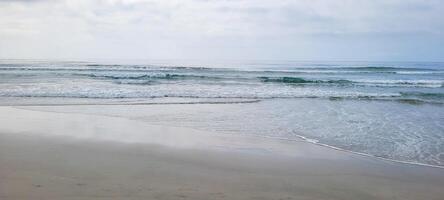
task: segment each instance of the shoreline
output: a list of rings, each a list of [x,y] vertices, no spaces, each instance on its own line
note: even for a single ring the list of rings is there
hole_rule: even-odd
[[[427,167],[435,168],[444,169],[444,166],[428,164],[425,163],[413,162],[398,160],[388,158],[380,157],[373,155],[345,149],[322,143],[318,142],[317,140],[308,138],[304,136],[298,135],[296,136],[300,137],[303,141],[304,142],[324,147],[329,149],[358,155],[375,159],[397,163],[408,165],[412,165],[416,166]],[[272,137],[262,136],[252,136],[255,137],[262,137],[272,139],[280,140],[295,141],[300,141],[298,140],[291,139],[285,138]]]
[[[331,145],[319,142],[318,140],[309,138],[305,136],[299,135],[295,135],[302,140],[287,138],[255,135],[247,134],[243,134],[242,137],[253,137],[270,139],[274,140],[278,140],[304,142],[314,145],[320,146],[332,150],[350,153],[379,160],[411,165],[444,169],[444,166],[417,162],[411,161],[405,161],[387,158],[377,156],[370,154],[345,149]],[[20,105],[8,106],[4,105],[0,105],[0,107],[8,107],[30,111],[60,113],[65,114],[69,114],[72,112],[63,112],[47,110],[36,110],[26,108],[28,107],[33,107],[62,106],[125,106],[151,105],[171,105],[194,104],[206,104],[208,103],[194,102],[189,103],[152,103],[144,104],[146,103],[124,104],[77,104],[71,105],[67,104],[61,105],[57,104],[47,105],[26,105],[24,106]],[[113,117],[119,117],[121,116],[108,115],[94,114],[90,115]],[[218,103],[213,102],[207,104],[226,104],[226,102],[221,103],[217,102]],[[238,103],[252,103],[257,102],[253,99],[254,102],[235,102]],[[229,134],[221,134],[221,136],[230,136]],[[171,126],[177,128],[183,128],[179,127]],[[232,136],[239,137],[235,135],[231,135]],[[84,114],[82,113],[76,113],[79,114]],[[231,102],[227,104],[231,104]]]
[[[441,188],[444,183],[444,173],[441,169],[416,165],[409,165],[332,149],[301,140],[293,141],[244,136],[218,135],[192,129],[151,125],[139,121],[122,118],[88,114],[48,112],[6,107],[0,107],[0,172],[0,198],[5,199],[55,199],[70,200],[103,198],[108,199],[280,199],[342,199],[433,199],[439,200],[444,194]]]

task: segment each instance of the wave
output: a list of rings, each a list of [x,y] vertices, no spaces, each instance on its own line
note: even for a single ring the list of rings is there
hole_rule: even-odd
[[[125,96],[119,95],[75,94],[23,94],[19,95],[0,95],[0,98],[44,98],[51,102],[51,98],[67,98],[74,99],[72,105],[77,104],[103,104],[103,102],[89,103],[89,101],[96,101],[101,100],[108,101],[121,100],[126,99],[124,101],[112,103],[117,105],[124,104],[159,104],[161,103],[140,103],[136,102],[132,103],[128,103],[128,101],[141,99],[147,99],[151,100],[160,99],[176,98],[191,99],[205,99],[205,101],[193,102],[167,102],[162,104],[216,104],[239,103],[255,103],[269,99],[302,99],[307,98],[324,99],[332,101],[354,100],[377,101],[387,101],[413,105],[424,105],[426,104],[440,106],[444,105],[444,102],[439,100],[427,100],[415,98],[404,97],[394,94],[376,94],[348,95],[340,96],[342,95],[324,96],[305,96],[283,97],[275,96],[277,97],[265,97],[243,96],[229,96],[225,97],[221,96],[179,95],[133,95]],[[7,105],[18,105],[17,99],[7,103]],[[86,100],[79,100],[79,103],[76,102],[75,99],[84,99]],[[228,99],[226,101],[221,99]]]
[[[121,79],[123,80],[118,80],[114,81],[114,83],[119,84],[138,85],[151,85],[156,83],[155,81],[151,80],[135,80]]]
[[[263,72],[270,72],[274,73],[279,72],[298,73],[303,74],[381,74],[379,73],[386,74],[412,75],[427,75],[440,74],[444,74],[444,70],[433,69],[427,68],[418,68],[396,67],[304,67],[302,68],[296,67],[292,68],[282,69],[267,69]],[[249,70],[254,71],[260,72],[260,70]]]
[[[218,77],[206,76],[202,75],[182,74],[159,73],[158,73],[154,73],[156,74],[142,74],[144,75],[136,74],[123,74],[109,75],[101,74],[103,75],[97,74],[79,74],[77,75],[84,76],[95,78],[102,78],[118,80],[122,79],[131,80],[149,80],[162,79],[166,80],[187,79],[218,79]]]
[[[76,88],[55,90],[50,88],[43,90],[9,90],[0,91],[0,97],[14,97],[59,98],[71,98],[94,99],[134,99],[141,98],[145,99],[170,98],[182,98],[201,99],[205,98],[212,99],[286,99],[313,98],[326,99],[335,101],[346,100],[371,100],[394,101],[411,104],[444,104],[444,93],[407,92],[380,93],[362,92],[323,92],[319,91],[305,92],[301,92],[297,90],[291,92],[287,91],[276,92],[276,90],[269,92],[261,93],[259,88],[251,91],[231,91],[233,92],[224,91],[210,90],[202,92],[200,88],[193,91],[186,90],[182,91],[172,91],[168,90],[160,91],[156,89],[152,89],[144,91],[140,90],[123,90],[117,89],[101,90],[97,88],[93,90],[88,89]],[[150,81],[144,82],[120,83],[123,84],[152,84]]]
[[[153,79],[158,78],[172,79],[185,78],[195,78],[204,79],[202,78],[214,79],[214,77],[204,77],[216,73],[223,74],[222,78],[231,76],[242,77],[252,75],[266,77],[276,74],[283,75],[289,77],[308,74],[306,75],[342,75],[346,76],[350,75],[369,74],[390,74],[402,76],[435,76],[444,74],[444,70],[421,68],[393,67],[300,67],[278,68],[266,68],[262,69],[258,68],[220,68],[198,67],[172,66],[150,65],[116,65],[112,64],[108,65],[100,64],[87,64],[85,65],[52,66],[40,65],[33,66],[29,65],[0,65],[0,72],[14,72],[21,73],[21,71],[32,72],[44,72],[52,74],[65,73],[69,75],[89,76],[95,78],[102,78],[121,79],[124,75],[118,74],[125,72],[129,74],[134,73],[169,73],[172,77],[152,76],[144,75],[140,77],[131,77],[135,75],[128,75],[129,79],[145,79],[149,78]],[[285,82],[302,83],[305,81],[299,80],[285,80],[272,80],[264,82]],[[329,83],[344,84],[347,82],[341,81],[337,82],[335,81],[331,82],[327,81],[319,81],[316,83]],[[113,75],[102,75],[99,73],[108,73]]]
[[[366,86],[389,87],[419,87],[438,88],[443,87],[444,83],[444,80],[376,80],[364,79],[360,79],[358,80],[354,80],[353,82],[357,84],[360,84]]]
[[[123,66],[125,65],[111,64],[109,65],[105,64],[87,64],[85,66],[101,67],[107,67],[112,66],[117,67],[115,66],[119,67],[117,66]]]
[[[417,68],[372,67],[348,67],[336,68],[332,72],[332,68],[314,68],[318,70],[311,69],[307,71],[241,71],[223,69],[224,71],[201,72],[200,70],[207,70],[205,68],[176,67],[172,69],[180,69],[185,71],[175,71],[170,68],[164,69],[158,67],[140,66],[131,66],[111,65],[105,68],[98,68],[97,65],[90,65],[95,68],[73,68],[69,67],[49,68],[19,67],[19,70],[49,71],[54,72],[53,76],[67,75],[88,77],[99,79],[108,79],[115,80],[114,82],[118,84],[132,84],[147,85],[152,84],[157,80],[204,80],[213,81],[226,80],[235,82],[240,80],[254,82],[258,79],[262,82],[267,83],[302,84],[316,84],[342,86],[397,87],[416,87],[439,88],[444,86],[444,80],[436,80],[436,78],[427,80],[425,76],[420,80],[411,79],[419,77],[403,77],[404,79],[395,80],[396,76],[390,77],[386,80],[368,79],[352,79],[353,76],[344,76],[344,78],[332,79],[323,78],[315,79],[310,79],[302,77],[297,77],[296,73],[342,73],[357,72],[348,70],[352,69],[367,73],[369,69],[393,73],[399,73],[407,75],[442,73],[444,74],[444,71],[428,70]],[[17,67],[0,67],[0,70],[16,70]],[[20,72],[12,72],[15,74],[25,74]],[[8,76],[8,73],[3,73],[2,76]],[[394,72],[393,69],[402,70]],[[342,69],[347,71],[341,71],[336,69]],[[29,76],[33,73],[25,73]],[[39,76],[44,76],[41,74],[35,73]],[[321,69],[325,69],[325,71],[318,71]],[[142,80],[140,81],[130,81],[132,80]]]
[[[436,93],[418,92],[401,92],[400,94],[405,97],[418,97],[428,99],[444,99],[444,93]]]
[[[263,82],[281,83],[292,84],[324,84],[347,85],[353,85],[370,86],[401,87],[427,87],[436,88],[443,87],[444,83],[444,80],[373,80],[367,79],[347,80],[343,79],[331,80],[316,80],[306,79],[299,77],[257,77]]]
[[[16,66],[14,65],[10,65],[2,66],[0,63],[0,71],[14,71],[12,70],[20,71],[137,71],[168,70],[201,71],[229,71],[231,70],[236,71],[240,71],[235,69],[225,68],[220,68],[198,67],[192,67],[170,66],[146,65],[113,65],[91,64],[86,65],[64,66],[44,66],[20,65]]]
[[[236,93],[228,94],[224,92],[204,93],[200,93],[199,91],[188,93],[166,93],[162,92],[158,93],[135,91],[129,91],[125,92],[119,91],[88,91],[80,90],[78,91],[47,91],[43,92],[25,91],[6,91],[0,92],[0,97],[45,97],[80,98],[105,99],[123,99],[146,98],[163,98],[167,97],[180,98],[197,98],[220,99],[273,99],[277,98],[281,99],[304,98],[321,98],[327,99],[331,98],[342,99],[373,99],[397,97],[402,96],[398,93],[364,93],[360,92],[350,93],[318,93],[306,94],[302,93],[298,94],[287,94],[283,93],[273,94],[259,94],[255,91],[250,93]]]
[[[281,77],[272,77],[260,76],[262,77],[257,77],[261,82],[268,83],[302,84],[312,84],[335,85],[343,86],[348,85],[383,87],[425,87],[436,88],[443,87],[444,83],[444,80],[372,80],[368,79],[348,80],[344,79],[328,80],[315,80],[298,77],[291,77],[287,76]],[[123,74],[109,75],[87,74],[82,75],[95,78],[103,78],[116,80],[120,80],[115,83],[124,84],[151,84],[158,80],[182,80],[203,79],[216,81],[219,80],[239,80],[242,78],[236,77],[229,77],[202,75],[182,74],[158,73],[156,74]],[[243,78],[243,80],[248,80],[248,78]]]
[[[337,67],[337,69],[357,70],[375,71],[396,71],[400,70],[407,71],[417,71],[430,70],[434,70],[432,69],[417,68],[403,67],[393,67],[375,66],[370,66],[366,67]]]
[[[326,69],[322,70],[318,69],[306,69],[302,70],[300,69],[297,69],[293,70],[267,70],[263,71],[263,72],[270,73],[290,73],[299,74],[392,74],[397,75],[395,74],[402,75],[439,75],[444,74],[444,71],[381,71],[377,72],[373,71],[365,71],[343,70],[338,70]],[[262,72],[262,71],[253,70],[256,72]]]
[[[395,72],[396,74],[413,75],[427,75],[440,74],[444,74],[444,71],[399,71]]]
[[[416,87],[439,88],[444,86],[444,80],[385,80],[363,79],[327,79],[323,80],[313,79],[308,79],[300,77],[285,76],[281,77],[267,76],[261,76],[256,78],[265,83],[269,83],[300,84],[317,84],[324,85],[347,86],[357,86],[380,87]],[[122,80],[115,83],[124,84],[151,84],[158,80],[194,80],[192,79],[200,80],[204,79],[212,81],[227,80],[232,80],[237,81],[241,80],[254,81],[254,77],[253,79],[246,77],[236,77],[225,75],[226,76],[208,75],[182,74],[162,73],[153,73],[151,74],[114,74],[110,75],[102,74],[80,74],[78,75],[96,78],[100,78],[116,80]],[[132,80],[141,80],[139,81],[130,81]]]
[[[341,80],[310,80],[298,77],[257,77],[263,82],[267,82],[286,83],[321,83],[340,84],[348,84],[353,83],[352,81],[340,79]]]
[[[394,96],[388,98],[386,97],[377,97],[371,98],[369,99],[388,101],[395,101],[401,103],[409,104],[414,105],[430,104],[439,105],[444,105],[444,93],[438,93],[416,92],[400,92],[398,96],[394,95]],[[339,100],[344,98],[330,98],[330,100]]]

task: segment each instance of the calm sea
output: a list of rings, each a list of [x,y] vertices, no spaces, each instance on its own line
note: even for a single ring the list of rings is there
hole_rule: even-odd
[[[391,159],[444,166],[444,63],[422,62],[328,62],[264,61],[223,62],[185,61],[107,62],[61,62],[10,60],[0,60],[0,105],[92,104],[193,104],[194,106],[164,115],[143,118],[144,120],[158,124],[171,124],[213,131],[219,133],[244,134],[291,139],[302,137],[308,138],[313,141],[349,150]],[[224,110],[215,110],[206,104],[212,103],[224,104]]]

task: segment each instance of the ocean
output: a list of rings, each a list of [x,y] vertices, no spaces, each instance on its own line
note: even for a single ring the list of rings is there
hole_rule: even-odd
[[[407,162],[444,166],[444,63],[434,62],[348,62],[308,61],[228,61],[221,62],[197,61],[119,61],[90,62],[26,60],[0,60],[0,105],[25,106],[29,105],[150,104],[171,104],[172,109],[165,113],[139,113],[135,118],[152,123],[188,127],[210,131],[221,134],[243,134],[291,140],[303,138],[308,141],[333,147],[383,158]],[[216,110],[214,104],[221,104]]]

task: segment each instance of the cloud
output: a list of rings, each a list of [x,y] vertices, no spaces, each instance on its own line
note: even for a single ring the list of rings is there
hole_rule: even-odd
[[[364,38],[372,48],[359,54],[354,53],[356,59],[376,59],[380,57],[385,59],[384,43],[392,39],[394,52],[398,48],[412,48],[420,42],[432,44],[430,51],[443,51],[437,44],[443,43],[444,20],[441,20],[441,13],[444,13],[444,2],[439,0],[422,1],[418,0],[283,0],[279,1],[263,0],[173,0],[169,1],[157,0],[28,0],[13,1],[0,1],[0,57],[68,57],[89,58],[98,57],[155,58],[198,58],[203,57],[226,58],[240,58],[244,57],[259,58],[331,58],[324,49],[336,48],[342,51],[334,54],[338,59],[347,57],[350,52],[343,45],[358,48],[354,43]],[[392,59],[408,59],[415,53],[403,51]],[[282,50],[289,51],[281,54]]]

